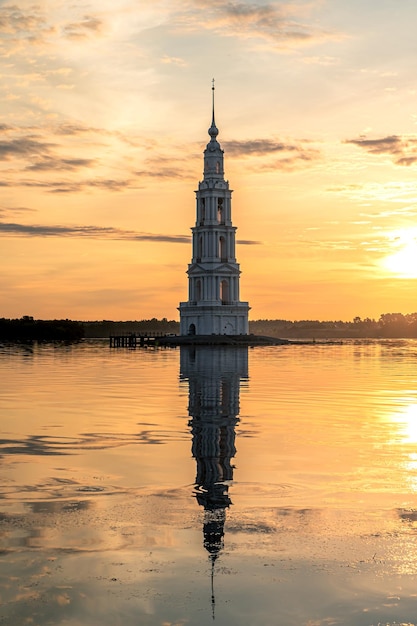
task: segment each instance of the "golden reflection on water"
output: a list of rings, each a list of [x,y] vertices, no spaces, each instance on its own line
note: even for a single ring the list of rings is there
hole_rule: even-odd
[[[417,403],[404,404],[406,406],[400,406],[408,401],[405,399],[399,399],[398,404],[401,408],[400,410],[392,415],[392,421],[399,426],[399,433],[404,443],[408,443],[417,444]]]
[[[231,351],[109,351],[105,344],[87,344],[64,349],[36,346],[30,354],[0,352],[0,372],[6,392],[0,398],[2,415],[0,540],[4,556],[0,573],[1,617],[4,624],[80,624],[160,626],[165,623],[212,623],[213,604],[217,623],[227,626],[333,624],[351,626],[412,624],[416,613],[415,578],[417,574],[417,416],[415,360],[416,342],[394,341],[253,349],[239,353]],[[210,576],[215,573],[216,600],[211,599]]]
[[[417,493],[417,402],[408,400],[408,397],[400,397],[397,402],[397,408],[395,412],[390,414],[387,419],[391,424],[392,429],[390,443],[398,448],[398,456],[402,461],[402,465],[407,487],[410,492]]]

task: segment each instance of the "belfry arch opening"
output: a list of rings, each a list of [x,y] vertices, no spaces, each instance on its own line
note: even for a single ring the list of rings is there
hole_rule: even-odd
[[[223,304],[227,304],[229,301],[229,282],[227,279],[223,279],[220,284],[220,299],[222,303]]]
[[[224,222],[224,209],[223,198],[218,198],[217,203],[217,219],[218,223],[223,224]]]
[[[227,259],[226,246],[226,241],[224,237],[222,236],[220,236],[219,241],[219,257],[222,261],[226,261]]]
[[[202,296],[202,288],[201,281],[199,278],[196,282],[195,291],[195,297],[196,301],[200,301]]]

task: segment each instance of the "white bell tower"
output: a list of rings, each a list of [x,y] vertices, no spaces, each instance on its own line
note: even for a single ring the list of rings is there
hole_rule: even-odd
[[[187,271],[189,283],[189,298],[187,302],[181,302],[179,307],[180,315],[180,335],[248,335],[248,302],[239,301],[239,285],[240,271],[235,254],[235,241],[236,227],[232,226],[231,205],[231,193],[228,182],[224,178],[224,162],[223,151],[217,140],[218,130],[215,124],[214,107],[214,79],[212,93],[212,122],[208,132],[210,139],[204,152],[204,175],[196,193],[196,222],[192,230],[192,259]]]

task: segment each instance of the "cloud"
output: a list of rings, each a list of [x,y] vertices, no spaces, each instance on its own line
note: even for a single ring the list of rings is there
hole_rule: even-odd
[[[6,141],[0,141],[0,160],[9,160],[10,158],[21,157],[33,157],[34,154],[37,155],[44,153],[49,153],[54,144],[42,141],[35,137],[30,136],[22,138],[16,138]]]
[[[34,212],[37,210],[30,208],[21,206],[15,207],[10,207],[0,206],[0,217],[4,217],[12,215],[30,212]]]
[[[96,163],[94,159],[71,158],[65,159],[66,158],[43,157],[36,162],[24,168],[29,171],[52,171],[50,170],[59,171],[72,171],[77,170],[83,167],[89,167]]]
[[[275,159],[266,163],[255,164],[254,171],[274,171],[278,169],[287,170],[292,170],[301,167],[307,163],[320,159],[321,155],[320,151],[314,148],[298,143],[282,142],[282,141],[267,139],[252,139],[254,140],[224,142],[225,152],[233,157],[241,158],[257,156],[258,157],[267,157],[275,155],[279,155],[280,159]]]
[[[99,16],[89,14],[79,15],[80,7],[73,5],[68,8],[74,13],[74,19],[65,21],[59,6],[46,8],[40,4],[29,5],[26,9],[15,5],[0,6],[0,46],[3,58],[8,58],[17,53],[21,53],[20,61],[27,59],[26,50],[28,44],[35,46],[40,50],[46,46],[53,46],[57,43],[62,43],[63,38],[73,41],[80,41],[94,36],[101,35],[104,25]],[[49,70],[45,73],[55,72],[71,72],[70,68],[61,68],[57,70]]]
[[[61,225],[36,225],[0,222],[0,236],[45,237],[83,238],[98,239],[122,240],[157,243],[183,243],[190,244],[191,240],[191,236],[187,235],[170,235],[139,232],[111,227],[105,227],[90,225],[69,226]],[[241,245],[259,245],[261,242],[250,240],[241,240],[237,242]]]
[[[129,136],[122,132],[92,126],[77,122],[64,122],[64,123],[39,126],[10,126],[6,124],[0,124],[0,162],[11,162],[14,167],[4,171],[4,175],[0,182],[0,187],[36,187],[52,193],[73,193],[93,188],[120,191],[130,187],[139,188],[138,178],[145,177],[166,179],[185,178],[190,175],[188,168],[172,167],[172,159],[159,155],[142,160],[144,151],[149,155],[156,149],[156,142],[139,136]],[[110,169],[127,173],[128,178],[116,179],[106,177]],[[94,179],[91,175],[82,178],[76,174],[81,170],[94,170]],[[68,173],[68,180],[59,180],[55,175],[64,172]],[[130,171],[134,160],[143,167],[136,171]],[[36,179],[27,177],[28,174],[38,175]]]
[[[105,227],[85,225],[78,226],[48,225],[34,225],[0,222],[0,234],[33,237],[83,237],[81,238],[141,241],[175,243],[189,243],[191,239],[189,235],[169,235],[161,234],[143,233],[110,227]]]
[[[350,184],[334,186],[327,188],[328,192],[346,195],[357,201],[368,204],[377,200],[386,205],[386,203],[400,204],[417,202],[417,190],[414,182],[398,181],[400,182],[392,182],[380,183],[370,182],[363,184],[354,183]],[[401,212],[411,210],[407,205],[400,208],[390,209],[387,213],[384,209],[380,214],[385,216],[388,215],[396,215]],[[411,205],[413,211],[415,212],[415,208]]]
[[[220,34],[226,36],[233,36],[245,39],[257,39],[269,43],[273,43],[275,48],[296,47],[314,44],[328,40],[341,39],[342,33],[326,31],[314,25],[315,21],[310,18],[310,14],[316,3],[312,2],[304,3],[281,3],[273,2],[265,3],[245,2],[241,1],[227,2],[223,0],[197,0],[188,4],[187,8],[177,14],[176,18],[179,25],[191,29],[203,28],[216,31]]]
[[[53,133],[58,135],[69,136],[76,136],[85,134],[90,133],[102,133],[107,132],[103,129],[101,129],[84,125],[79,123],[78,124],[66,122],[59,125],[55,126],[51,129]]]
[[[224,142],[225,150],[229,155],[241,157],[256,155],[259,156],[268,155],[276,153],[289,152],[303,152],[303,149],[301,145],[288,143],[267,139],[253,139],[255,140],[232,141]]]
[[[165,55],[161,58],[161,63],[170,65],[174,65],[180,67],[184,67],[188,66],[188,64],[184,59],[177,57],[173,57]]]
[[[346,140],[345,143],[351,144],[361,148],[374,155],[390,155],[395,164],[401,166],[410,166],[417,162],[417,137],[409,136],[392,135],[376,139],[369,139],[365,137],[361,137],[357,139]]]
[[[165,156],[161,154],[156,154],[152,157],[147,159],[144,164],[147,169],[137,170],[134,173],[136,177],[145,177],[165,179],[187,179],[194,178],[192,168],[189,167],[189,161],[193,162],[193,157],[189,158],[179,158],[177,157],[173,160],[172,156]],[[187,147],[183,147],[181,150],[181,154],[187,154]],[[173,167],[173,162],[175,162],[175,167]]]
[[[31,188],[39,188],[52,193],[76,193],[89,188],[104,189],[108,191],[121,191],[132,186],[135,187],[135,185],[131,185],[132,181],[130,180],[100,179],[93,179],[91,180],[69,181],[47,181],[23,180],[19,181],[19,186]],[[0,186],[15,186],[4,182],[0,182]]]
[[[48,26],[44,17],[37,6],[32,6],[29,11],[25,12],[16,5],[7,5],[0,8],[0,32],[12,39],[16,40],[23,37],[35,43],[39,41],[42,33],[52,32],[52,28]]]
[[[138,170],[134,172],[134,175],[140,178],[145,177],[165,179],[185,179],[190,178],[190,173],[188,171],[170,167],[164,168],[151,168],[144,170]]]
[[[90,15],[86,15],[79,21],[70,23],[63,27],[62,31],[64,36],[68,38],[73,40],[77,40],[84,39],[88,37],[92,34],[98,34],[102,31],[103,23],[101,20],[96,17]]]
[[[297,148],[293,145],[287,144],[277,141],[266,139],[256,139],[252,140],[241,141],[237,140],[224,142],[225,150],[229,155],[241,157],[255,155],[262,155],[285,151],[292,151]]]
[[[28,170],[74,170],[83,167],[89,166],[95,163],[95,159],[90,159],[70,157],[67,158],[58,156],[54,148],[59,148],[58,144],[42,140],[36,135],[29,135],[25,137],[16,137],[6,140],[0,141],[0,161],[8,161],[12,159],[27,159],[29,162],[25,169]],[[1,132],[6,130],[0,128]],[[38,129],[40,133],[42,129]]]
[[[323,56],[319,56],[306,56],[300,60],[307,65],[332,66],[337,65],[340,61],[337,57]]]
[[[1,123],[0,126],[0,131],[1,133],[5,133],[11,131],[12,131],[15,129],[14,127],[7,124]]]

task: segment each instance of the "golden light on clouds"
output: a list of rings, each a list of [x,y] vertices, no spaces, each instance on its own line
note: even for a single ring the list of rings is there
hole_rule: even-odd
[[[187,298],[186,268],[191,256],[190,229],[196,219],[194,191],[201,177],[211,115],[211,78],[216,77],[216,120],[225,154],[225,171],[233,192],[232,219],[237,228],[237,259],[242,269],[241,298],[250,302],[252,318],[350,319],[395,311],[415,312],[415,241],[405,236],[417,221],[416,195],[417,143],[414,64],[417,5],[411,1],[381,8],[378,3],[347,3],[343,0],[300,0],[296,2],[179,0],[169,2],[89,0],[77,5],[59,0],[19,1],[0,5],[0,175],[0,248],[2,256],[2,294],[0,316],[68,317],[78,319],[177,317],[178,302]]]

